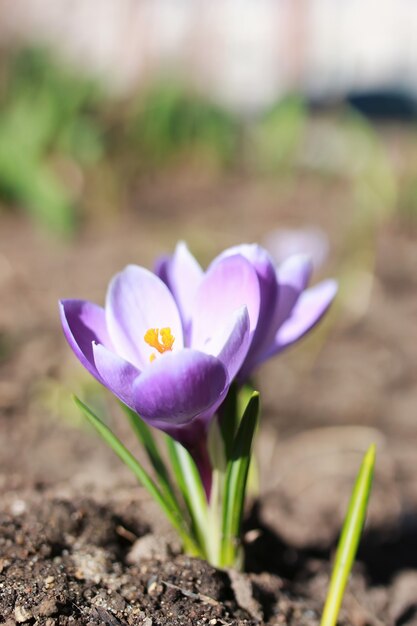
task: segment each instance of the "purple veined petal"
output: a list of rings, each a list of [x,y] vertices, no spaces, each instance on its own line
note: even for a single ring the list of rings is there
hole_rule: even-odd
[[[175,351],[183,349],[183,337],[181,319],[173,297],[166,285],[156,276],[146,269],[138,266],[130,265],[114,277],[110,284],[107,294],[106,303],[106,315],[107,327],[116,352],[141,370],[148,365],[151,357],[156,351],[145,342],[144,335],[151,328],[170,328],[175,340],[172,350]]]
[[[204,343],[204,345],[198,345],[194,347],[214,356],[218,358],[227,368],[229,380],[233,379],[240,368],[247,354],[250,344],[250,322],[248,312],[245,305],[232,314],[231,318],[221,327],[219,331]]]
[[[167,285],[174,296],[177,305],[184,323],[186,329],[189,325],[193,306],[197,290],[203,278],[204,272],[184,242],[179,242],[177,245],[173,255],[169,260],[161,260],[159,265],[159,274],[161,278]]]
[[[219,400],[223,397],[228,385],[227,370],[220,360],[210,355],[192,349],[184,349],[176,353],[166,353],[151,363],[134,383],[133,391],[134,395],[134,408],[144,420],[172,435],[181,426],[187,427],[187,424],[216,405]]]
[[[133,384],[140,374],[140,371],[130,363],[126,361],[100,344],[93,343],[93,353],[96,367],[102,382],[107,388],[123,402],[133,409]]]
[[[312,271],[312,264],[310,258],[305,255],[295,255],[288,258],[285,262],[281,264],[277,270],[278,293],[276,309],[274,315],[273,330],[276,332],[289,316],[297,301],[300,295],[306,288],[310,279]]]
[[[259,328],[257,330],[256,335],[263,335],[271,315],[271,310],[275,309],[278,288],[277,287],[277,279],[275,265],[271,256],[267,250],[257,244],[242,244],[228,249],[221,254],[213,261],[213,265],[223,258],[239,254],[248,260],[255,270],[258,277],[260,289],[260,309],[258,323]],[[257,343],[256,336],[253,341]]]
[[[214,259],[211,265],[212,266],[219,262],[221,260],[230,256],[241,255],[249,261],[255,270],[261,283],[265,283],[264,287],[271,286],[276,282],[275,271],[275,265],[271,256],[268,251],[258,244],[241,244],[227,249]]]
[[[291,315],[294,308],[301,294],[307,285],[311,275],[312,267],[309,257],[305,255],[295,255],[290,257],[276,270],[277,294],[275,306],[269,320],[263,324],[259,323],[259,334],[255,337],[243,366],[238,377],[240,381],[246,380],[257,366],[276,352],[276,337],[279,329]]]
[[[191,346],[203,346],[220,332],[225,323],[240,309],[244,306],[247,308],[250,325],[250,334],[252,339],[258,320],[260,304],[260,289],[257,274],[249,261],[240,255],[224,257],[210,267],[204,277],[196,294],[195,305],[192,318],[191,339]]]
[[[102,344],[112,350],[112,343],[109,336],[106,325],[105,312],[103,308],[87,301],[66,299],[59,302],[61,322],[63,327],[64,334],[70,346],[79,360],[90,373],[102,382],[100,375],[97,370],[95,363],[92,346],[93,342]]]
[[[302,337],[315,325],[316,325],[328,309],[332,302],[337,292],[338,286],[336,281],[328,279],[309,289],[302,294],[294,308],[290,317],[282,325],[278,331],[274,346],[269,355],[276,354]]]
[[[168,255],[162,255],[158,257],[154,264],[154,272],[169,288],[168,280],[168,276],[167,269],[172,257]]]
[[[260,289],[260,307],[258,323],[251,344],[248,357],[248,365],[255,360],[257,355],[268,348],[274,336],[274,316],[270,314],[277,309],[278,287],[276,269],[272,257],[265,249],[257,244],[244,244],[230,249],[225,254],[233,252],[243,255],[252,265],[257,273]]]

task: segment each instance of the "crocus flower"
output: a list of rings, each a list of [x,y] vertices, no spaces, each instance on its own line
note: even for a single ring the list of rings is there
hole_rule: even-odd
[[[263,248],[255,244],[245,244],[228,249],[213,261],[205,274],[184,243],[179,243],[172,257],[166,257],[158,262],[157,273],[170,289],[177,303],[182,317],[184,332],[192,335],[193,325],[191,314],[196,293],[209,275],[229,258],[246,260],[255,271],[259,290],[259,307],[257,321],[251,336],[250,346],[237,374],[238,381],[242,382],[248,378],[259,364],[280,352],[298,340],[317,324],[329,307],[337,290],[337,283],[333,280],[326,280],[307,290],[313,267],[310,260],[306,255],[292,255],[276,267],[269,253]],[[242,283],[242,291],[246,287]]]
[[[261,302],[258,275],[251,262],[241,254],[227,256],[212,266],[204,275],[184,246],[180,246],[175,256],[175,266],[182,272],[177,301],[162,280],[146,269],[131,265],[114,277],[109,286],[104,308],[84,300],[61,300],[60,305],[61,320],[66,339],[77,357],[87,370],[124,403],[135,411],[149,424],[167,433],[185,446],[196,461],[208,492],[210,487],[210,469],[206,447],[206,435],[208,424],[225,397],[231,383],[243,364],[256,330]]]

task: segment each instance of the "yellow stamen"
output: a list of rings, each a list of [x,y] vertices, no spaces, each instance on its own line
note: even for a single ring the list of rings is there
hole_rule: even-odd
[[[146,343],[157,350],[161,354],[168,351],[172,351],[172,347],[176,338],[173,336],[169,327],[165,328],[152,328],[148,329],[144,336],[144,339]],[[153,353],[150,357],[151,362],[157,357]]]

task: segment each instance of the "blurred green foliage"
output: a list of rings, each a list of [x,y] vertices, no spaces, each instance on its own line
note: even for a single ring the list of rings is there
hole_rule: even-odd
[[[38,221],[53,232],[69,234],[74,230],[80,202],[78,191],[65,176],[65,166],[76,166],[76,172],[85,184],[91,169],[95,171],[93,195],[100,198],[99,185],[106,181],[106,188],[115,189],[128,188],[131,181],[150,169],[162,169],[182,161],[220,170],[243,166],[271,173],[293,163],[306,115],[302,101],[298,98],[290,98],[277,106],[258,122],[249,126],[243,120],[178,82],[159,80],[123,102],[108,99],[95,82],[69,69],[45,51],[30,49],[8,57],[0,65],[0,199],[7,205],[16,204],[22,207]],[[119,198],[111,199],[118,206]]]
[[[103,149],[101,131],[95,120],[93,112],[99,101],[99,92],[94,84],[71,73],[52,61],[50,56],[43,51],[25,51],[10,59],[3,72],[4,77],[0,87],[0,196],[22,206],[38,220],[52,230],[64,234],[72,231],[75,225],[74,198],[70,188],[60,178],[54,170],[54,159],[60,156],[67,156],[84,165],[95,161],[101,156]]]
[[[341,230],[342,235],[338,251],[336,272],[339,283],[338,306],[348,311],[353,318],[359,318],[367,311],[374,281],[377,237],[381,226],[387,222],[396,212],[398,197],[398,182],[396,173],[386,148],[380,135],[369,121],[349,106],[340,108],[319,116],[314,125],[309,125],[301,152],[301,164],[319,176],[332,177],[346,188],[345,198],[340,197],[338,209],[340,218],[343,223]]]
[[[152,86],[143,96],[138,98],[129,121],[130,136],[138,150],[145,155],[151,165],[161,165],[183,153],[189,156],[193,154],[208,158],[221,167],[231,165],[236,157],[239,135],[239,122],[234,116],[196,93],[185,88],[179,83],[163,82]]]
[[[5,206],[20,206],[52,232],[71,234],[77,226],[78,218],[88,214],[87,206],[120,206],[122,196],[143,173],[173,167],[178,163],[223,171],[234,169],[255,175],[298,180],[303,171],[320,178],[332,177],[350,184],[353,225],[345,237],[356,244],[364,237],[367,249],[377,225],[391,216],[396,209],[406,220],[417,218],[417,156],[401,177],[394,167],[379,134],[369,122],[347,107],[322,114],[312,114],[301,96],[288,96],[259,116],[250,120],[231,113],[178,81],[159,79],[123,101],[110,98],[98,84],[75,70],[71,70],[45,51],[32,49],[0,57],[0,202]],[[417,154],[417,134],[411,152]]]
[[[302,142],[308,118],[308,111],[304,100],[300,96],[292,95],[285,98],[267,111],[253,127],[251,134],[249,156],[253,167],[256,171],[268,173],[279,172],[287,172],[295,166],[298,151]]]
[[[401,168],[398,175],[399,179],[398,192],[398,213],[401,220],[408,226],[415,227],[417,223],[417,127],[412,126],[407,129],[407,142],[403,141],[401,154],[402,160]]]

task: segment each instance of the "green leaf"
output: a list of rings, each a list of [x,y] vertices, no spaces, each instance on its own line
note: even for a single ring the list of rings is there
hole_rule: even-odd
[[[157,476],[164,498],[169,501],[172,507],[177,509],[179,515],[183,516],[183,513],[174,492],[164,460],[163,460],[154,437],[150,429],[138,414],[124,404],[120,403],[123,410],[126,414],[129,420],[131,426],[139,441],[144,447]]]
[[[195,555],[200,554],[200,550],[198,549],[189,533],[189,529],[184,526],[184,521],[165,499],[157,486],[146,471],[108,427],[95,415],[91,409],[75,396],[74,397],[75,402],[90,423],[102,438],[112,449],[133,473],[139,482],[146,488],[149,493],[159,505],[173,526],[177,531],[183,542],[185,547],[192,550]]]
[[[209,426],[208,433],[207,442],[210,460],[213,471],[218,471],[224,474],[227,466],[227,458],[225,450],[225,440],[219,422],[219,420],[216,415],[212,420]]]
[[[348,578],[353,565],[365,520],[368,501],[371,489],[374,470],[376,451],[375,445],[372,443],[365,455],[354,486],[339,542],[334,566],[321,622],[321,626],[335,626],[339,612]]]
[[[252,443],[258,421],[259,407],[259,392],[253,392],[240,423],[227,469],[224,497],[221,560],[221,566],[234,566],[238,552],[247,480],[251,456]]]
[[[223,440],[226,459],[231,458],[233,444],[238,424],[237,412],[238,404],[238,391],[236,383],[233,383],[230,387],[226,397],[219,410],[218,422],[221,432]]]
[[[52,231],[64,235],[71,235],[75,228],[76,223],[74,209],[69,192],[57,177],[46,167],[41,164],[26,173],[29,174],[20,181],[20,187],[17,191],[17,196],[23,204],[25,209],[29,212],[40,222]]]
[[[3,132],[5,125],[0,123],[0,195],[5,195],[20,203],[37,220],[51,230],[68,236],[73,232],[75,225],[75,216],[70,195],[66,188],[48,167],[34,157],[26,148],[24,143],[14,139]]]

